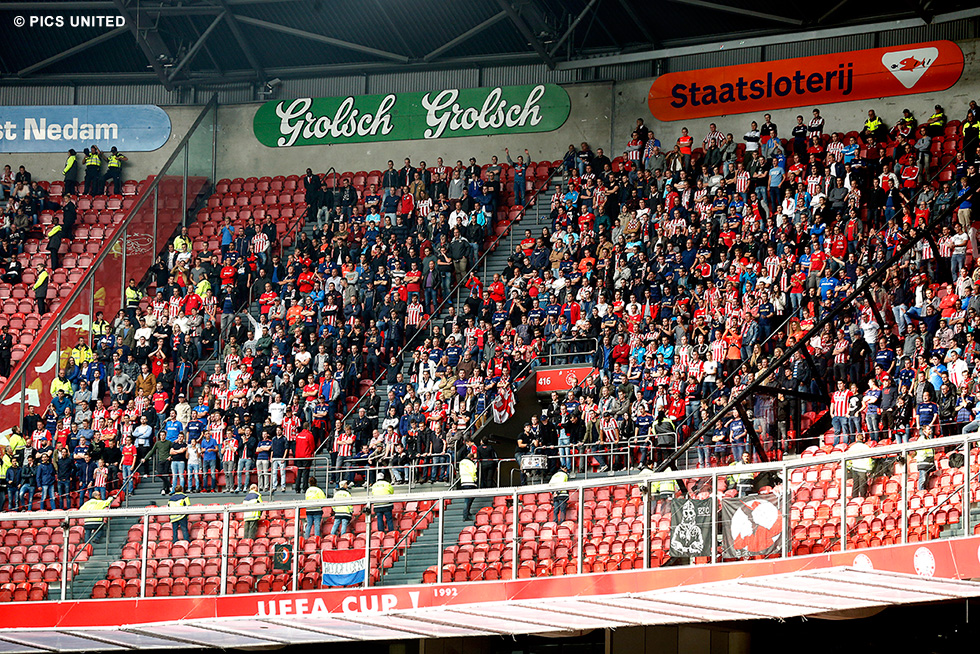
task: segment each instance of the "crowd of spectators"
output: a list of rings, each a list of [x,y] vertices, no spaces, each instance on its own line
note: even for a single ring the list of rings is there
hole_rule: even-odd
[[[9,509],[34,495],[81,501],[93,490],[129,484],[130,472],[151,461],[167,489],[215,490],[222,470],[226,490],[244,491],[255,469],[261,490],[285,488],[287,463],[297,464],[295,491],[304,492],[311,456],[321,444],[331,456],[332,483],[354,480],[357,468],[391,467],[395,481],[448,480],[455,462],[472,452],[486,465],[494,456],[490,442],[472,442],[473,424],[487,413],[496,395],[549,353],[565,353],[572,362],[591,362],[600,373],[554,401],[546,417],[531,421],[518,443],[517,457],[549,447],[570,470],[588,463],[572,451],[590,453],[601,469],[658,461],[832,307],[927,221],[946,210],[975,181],[979,125],[972,104],[964,121],[948,121],[940,106],[921,126],[907,110],[890,130],[872,110],[862,131],[835,132],[816,108],[782,140],[768,113],[738,140],[709,124],[699,148],[686,127],[667,149],[640,120],[620,159],[570,145],[563,162],[565,177],[551,207],[551,225],[535,235],[526,229],[502,273],[482,281],[471,269],[508,200],[525,201],[499,180],[525,181],[526,162],[424,166],[389,162],[376,183],[328,185],[309,169],[302,182],[314,236],[300,235],[292,255],[276,255],[274,223],[223,224],[218,252],[199,249],[185,227],[148,272],[154,295],[148,305],[134,279],[126,291],[125,307],[109,322],[99,313],[93,323],[94,351],[80,341],[51,385],[53,401],[39,416],[31,409],[2,458]],[[846,442],[860,430],[871,440],[927,436],[973,420],[977,412],[973,384],[978,317],[976,248],[971,209],[966,201],[936,236],[936,250],[925,240],[871,292],[874,306],[860,299],[807,345],[817,375],[800,353],[768,384],[790,390],[833,393],[829,409],[837,441]],[[824,407],[781,394],[756,396],[748,427],[738,415],[727,416],[698,446],[699,464],[723,463],[754,451],[747,433],[753,428],[767,449],[790,453],[802,449],[799,415]],[[214,353],[219,363],[193,404],[188,400],[197,363]],[[462,283],[466,298],[432,322],[427,317]],[[384,374],[388,398],[380,398],[371,382]],[[259,302],[258,316],[237,312],[251,299]],[[403,374],[400,350],[407,342],[410,367]],[[339,420],[362,394],[353,419]]]
[[[276,226],[270,218],[237,226],[226,219],[220,230],[220,248],[208,251],[185,226],[151,267],[143,284],[131,279],[124,293],[123,308],[109,320],[99,312],[92,321],[93,350],[84,339],[68,351],[50,389],[53,400],[38,416],[33,407],[7,440],[0,477],[6,485],[7,509],[28,508],[37,490],[45,507],[80,505],[96,491],[131,490],[133,472],[158,475],[165,494],[178,485],[192,492],[218,490],[220,471],[223,490],[245,492],[255,471],[261,491],[285,489],[287,464],[298,466],[294,491],[303,493],[315,448],[326,441],[335,466],[392,463],[396,484],[406,480],[410,466],[425,462],[415,479],[437,481],[449,478],[455,451],[472,420],[484,413],[498,383],[508,383],[515,359],[528,362],[532,336],[527,329],[500,323],[485,300],[481,283],[470,272],[501,210],[515,197],[522,202],[528,169],[523,157],[502,167],[495,156],[487,166],[457,164],[455,168],[389,164],[378,185],[358,189],[347,177],[336,189],[310,171],[303,180],[308,220],[318,222],[312,238],[301,232],[291,255],[278,254]],[[343,427],[337,420],[382,372],[388,376],[387,412],[379,416],[380,399],[372,387],[357,418]],[[428,324],[428,313],[449,296],[451,287],[466,280],[468,300],[437,324]],[[398,356],[409,340],[415,357],[411,382],[403,381]],[[199,364],[213,355],[218,363],[192,402]],[[258,316],[239,310],[252,300],[259,304]],[[501,177],[516,181],[518,191],[501,186]]]
[[[767,113],[740,138],[709,123],[700,142],[684,126],[675,142],[661,142],[640,119],[620,158],[612,161],[599,149],[570,145],[563,162],[566,179],[564,194],[554,198],[551,229],[526,237],[504,282],[515,303],[527,304],[529,328],[559,341],[568,334],[599,340],[594,363],[599,376],[582,382],[565,397],[554,397],[546,421],[533,417],[518,442],[518,454],[547,453],[571,470],[595,463],[602,470],[659,461],[751,381],[905,242],[977,183],[978,111],[972,101],[962,121],[949,120],[940,105],[920,125],[907,109],[890,129],[872,109],[864,126],[835,124],[815,108],[809,121],[800,115],[784,140]],[[790,391],[829,392],[834,443],[849,443],[859,431],[871,441],[950,433],[957,424],[976,430],[976,331],[980,326],[976,240],[969,200],[946,220],[932,242],[923,241],[870,292],[875,306],[859,299],[806,345],[817,371],[800,352],[766,384]],[[754,430],[770,455],[790,454],[823,442],[822,435],[801,433],[828,405],[759,393],[753,399],[747,426],[734,410],[697,443],[698,465],[724,464],[755,453],[749,431]]]

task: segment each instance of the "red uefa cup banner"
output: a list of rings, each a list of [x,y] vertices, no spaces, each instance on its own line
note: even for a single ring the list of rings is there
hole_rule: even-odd
[[[650,88],[648,102],[651,113],[660,121],[667,121],[736,114],[940,91],[950,88],[959,80],[964,68],[964,56],[958,45],[950,40],[922,43],[758,63],[670,73],[658,77]]]
[[[940,579],[968,579],[980,576],[979,536],[778,559],[748,560],[710,565],[697,565],[536,578],[475,582],[363,588],[357,587],[290,592],[214,596],[134,598],[8,603],[3,606],[6,629],[105,627],[209,618],[260,617],[336,614],[376,614],[390,611],[494,602],[631,593],[843,566],[866,570],[887,571]]]

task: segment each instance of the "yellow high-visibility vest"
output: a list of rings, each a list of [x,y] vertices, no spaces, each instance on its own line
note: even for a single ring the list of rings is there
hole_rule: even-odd
[[[461,484],[466,485],[477,485],[477,464],[473,461],[467,458],[463,458],[459,464],[459,471]]]
[[[353,506],[349,505],[333,506],[333,512],[335,516],[351,516],[353,512]],[[350,492],[342,489],[335,491],[333,498],[339,500],[348,500],[353,497]]]
[[[182,493],[171,496],[168,502],[168,506],[172,508],[189,506],[190,502],[188,497]],[[188,516],[185,514],[175,514],[170,516],[170,522],[176,522]]]
[[[384,497],[394,495],[394,489],[391,483],[385,480],[378,480],[371,488],[371,495],[374,497]],[[391,506],[392,502],[388,501],[389,502],[383,502],[375,503],[374,506],[383,508],[386,507]]]
[[[244,513],[244,521],[256,521],[260,519],[261,515],[261,510],[256,510],[252,511],[248,511]],[[244,505],[253,506],[263,503],[260,493],[256,492],[255,497],[250,499],[246,498],[243,502]]]
[[[82,505],[79,510],[83,512],[90,511],[96,511],[103,510],[111,504],[111,499],[102,500],[91,498]],[[84,519],[84,524],[88,525],[93,524],[99,524],[105,521],[105,517],[95,517],[89,516]]]

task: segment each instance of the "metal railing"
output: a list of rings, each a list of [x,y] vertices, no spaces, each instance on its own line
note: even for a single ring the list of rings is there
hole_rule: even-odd
[[[403,364],[404,355],[408,352],[410,347],[421,342],[427,336],[435,318],[456,298],[455,306],[459,306],[460,298],[467,280],[465,274],[461,277],[445,296],[436,308],[429,315],[428,319],[422,322],[414,335],[399,347],[395,355],[399,366]],[[506,230],[495,238],[474,263],[467,265],[468,271],[473,271],[493,253],[500,242],[511,234],[517,222],[511,222]],[[525,214],[531,204],[537,204],[537,196],[547,188],[554,173],[554,169],[549,166],[549,174],[546,179],[537,181],[531,192],[527,194],[524,208],[521,213],[521,217]],[[339,421],[348,423],[361,407],[368,393],[363,393]],[[375,379],[371,381],[371,387],[375,389],[387,374],[386,370],[377,375]],[[325,443],[320,443],[315,453],[319,455]]]
[[[151,199],[154,203],[154,223],[156,223],[156,206],[161,182],[179,157],[183,157],[183,174],[184,191],[181,204],[186,220],[187,198],[187,168],[188,146],[192,137],[208,115],[217,109],[217,96],[213,95],[179,143],[160,171],[139,195],[123,222],[113,228],[112,235],[107,238],[101,250],[68,296],[62,299],[57,313],[47,320],[31,345],[0,389],[0,396],[7,398],[19,386],[21,400],[19,422],[23,421],[28,371],[35,375],[34,359],[53,342],[56,355],[61,357],[61,330],[68,313],[85,292],[89,293],[90,306],[94,295],[94,280],[102,264],[120,243],[122,262],[121,288],[125,286],[126,264],[126,236],[132,223]],[[120,293],[120,301],[123,306],[125,293]],[[88,330],[91,348],[92,330]],[[155,244],[156,235],[154,227],[153,239]]]
[[[769,493],[779,499],[781,514],[779,558],[796,555],[791,545],[797,528],[809,525],[811,521],[794,516],[804,502],[820,505],[826,512],[823,525],[836,525],[835,538],[826,538],[826,548],[846,550],[867,545],[851,540],[854,529],[850,519],[873,516],[854,513],[861,504],[874,507],[874,518],[888,511],[898,512],[896,543],[972,534],[970,509],[980,492],[975,455],[980,434],[972,433],[850,451],[823,453],[789,461],[663,473],[611,477],[603,476],[560,484],[544,484],[500,489],[430,492],[315,502],[270,502],[259,505],[195,505],[184,508],[150,507],[139,509],[112,509],[98,512],[60,511],[0,514],[0,522],[71,521],[78,524],[87,517],[114,519],[135,518],[142,524],[141,543],[129,537],[130,563],[140,562],[140,596],[147,595],[146,574],[148,561],[156,561],[156,552],[150,556],[150,524],[167,520],[161,516],[189,514],[199,519],[208,513],[209,527],[221,532],[201,535],[199,523],[192,527],[192,536],[202,539],[182,546],[203,545],[205,537],[215,550],[208,556],[212,562],[221,561],[220,585],[215,592],[229,593],[228,578],[236,576],[228,569],[242,547],[251,548],[251,541],[233,542],[232,523],[247,511],[277,512],[273,520],[293,521],[280,526],[278,542],[293,543],[290,588],[298,589],[311,573],[301,573],[296,563],[305,541],[302,537],[301,512],[306,509],[325,509],[345,505],[356,505],[355,514],[371,515],[373,506],[380,503],[430,501],[439,507],[437,559],[430,564],[441,579],[444,544],[457,544],[458,534],[446,531],[445,500],[473,499],[489,501],[504,508],[506,514],[513,512],[513,525],[508,518],[494,524],[504,533],[502,547],[513,552],[503,561],[516,579],[519,567],[530,560],[517,555],[519,549],[538,546],[535,529],[550,528],[557,508],[539,496],[567,490],[571,503],[562,526],[570,529],[568,559],[583,571],[583,546],[592,543],[597,528],[616,523],[604,522],[615,507],[583,506],[596,489],[624,489],[623,498],[631,498],[635,509],[629,520],[637,549],[637,567],[653,568],[670,556],[665,544],[661,550],[653,546],[667,516],[665,505],[653,502],[652,496],[664,496],[660,482],[673,482],[680,491],[714,501],[716,511],[723,498],[735,496],[736,490],[723,491],[730,477],[750,475],[756,481],[756,492]],[[954,480],[942,455],[963,452],[962,483],[939,485],[917,497],[934,497],[936,505],[960,510],[958,521],[943,532],[941,524],[922,531],[911,523],[910,516],[919,515],[924,529],[927,510],[911,508],[914,489],[910,489],[910,460],[923,448],[935,452],[936,474]],[[372,576],[383,575],[384,566],[407,541],[405,533],[399,534],[398,547],[372,544],[372,527],[369,519],[353,531],[358,535],[341,539],[349,549],[365,548],[366,586],[373,583]],[[720,548],[717,514],[713,526],[709,562],[732,558]],[[821,479],[827,497],[818,501],[796,496],[805,489],[814,490],[808,478]],[[887,464],[879,480],[868,458]],[[419,533],[423,521],[416,519],[406,533]],[[535,530],[521,531],[530,523],[524,514],[534,514]],[[158,531],[154,548],[167,541],[163,531]],[[536,506],[522,508],[522,497],[531,497]],[[878,484],[882,484],[884,500],[873,496]],[[63,567],[67,587],[70,566]],[[121,543],[109,543],[107,538],[105,547],[120,547]],[[683,565],[686,561],[674,559],[671,564]],[[894,502],[894,508],[884,506],[883,502]],[[238,562],[237,567],[247,566],[251,564]]]

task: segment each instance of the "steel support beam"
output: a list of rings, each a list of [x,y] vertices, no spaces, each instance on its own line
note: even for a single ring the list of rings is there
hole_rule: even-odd
[[[848,0],[841,0],[832,7],[816,20],[817,24],[824,23],[829,17],[835,13],[850,1]]]
[[[928,2],[922,2],[922,0],[906,0],[906,2],[917,16],[927,24],[931,23],[932,19],[932,13],[927,9]]]
[[[638,16],[630,4],[629,0],[617,0],[627,15],[633,22],[640,31],[644,38],[651,43],[654,47],[658,47],[659,43],[647,26]]]
[[[396,36],[402,47],[404,52],[408,54],[412,59],[416,58],[412,49],[404,37],[401,30],[393,21],[387,11],[382,1],[383,0],[375,0],[375,3],[379,10],[383,19],[387,25],[389,30]]]
[[[752,419],[748,414],[742,402],[740,402],[734,407],[740,418],[746,430],[749,439],[753,445],[762,463],[766,463],[769,461],[768,456],[758,435],[755,429]]]
[[[851,25],[842,27],[815,29],[793,33],[776,33],[753,36],[745,35],[741,37],[732,34],[729,39],[706,43],[699,43],[621,54],[587,57],[558,63],[557,68],[566,70],[655,60],[688,55],[791,43],[847,36],[852,36],[857,33],[885,32],[902,29],[921,27],[925,24],[921,18],[906,18],[893,20],[882,20],[872,23]],[[980,17],[980,8],[972,8],[933,16],[932,23],[941,23],[972,19]]]
[[[825,403],[828,399],[824,396],[803,391],[799,391],[794,389],[784,389],[776,387],[766,386],[761,385],[755,388],[758,393],[774,397],[781,394],[787,396],[813,402]]]
[[[198,38],[181,60],[169,73],[169,80],[175,79],[182,69],[194,59],[200,50],[205,44],[209,36],[226,17],[226,13],[224,11],[215,18],[204,32]]]
[[[721,12],[734,14],[797,26],[802,25],[803,21],[799,19],[795,19],[771,14],[765,12],[746,9],[710,2],[703,0],[670,0],[673,2]]]
[[[218,75],[223,75],[223,70],[217,59],[212,52],[210,47],[205,42],[203,48]],[[201,32],[194,23],[192,19],[189,16],[185,18],[196,38],[201,38]]]
[[[265,69],[241,31],[238,19],[229,7],[227,0],[218,0],[219,4],[225,11],[225,17],[233,36],[245,55],[250,65],[255,72],[258,83],[265,83],[268,79]]]
[[[237,16],[236,20],[241,23],[286,34],[292,36],[326,44],[403,63],[409,63],[410,57],[353,43],[271,22],[244,16]]]
[[[498,4],[511,20],[524,39],[528,41],[538,55],[550,70],[554,70],[556,66],[555,60],[547,51],[544,46],[530,28],[513,6],[510,4],[509,0],[498,0]]]
[[[871,292],[870,288],[865,288],[865,298],[869,305],[877,323],[878,323],[882,331],[886,331],[887,327],[885,320],[878,307]]]
[[[98,36],[59,53],[53,56],[22,69],[16,74],[20,77],[25,77],[37,71],[96,46],[124,33],[130,31],[128,26],[122,26],[104,33]]]
[[[804,348],[813,336],[818,334],[846,310],[874,283],[879,281],[915,247],[922,238],[930,235],[937,228],[946,222],[963,201],[970,201],[977,193],[977,186],[972,186],[966,193],[959,197],[941,214],[937,215],[923,228],[917,232],[914,238],[900,247],[875,271],[866,278],[864,282],[852,291],[827,313],[806,333],[792,346],[788,348],[756,377],[761,380],[768,379],[775,373],[799,350]],[[692,435],[661,463],[656,471],[661,472],[673,464],[691,447],[697,443],[726,415],[755,393],[762,383],[751,383],[730,399],[728,403],[713,414]]]
[[[473,27],[427,54],[423,57],[423,61],[427,62],[432,60],[449,50],[464,42],[470,38],[494,25],[502,20],[507,18],[507,13],[502,11]]]
[[[169,58],[169,52],[159,35],[154,31],[146,30],[145,34],[141,34],[141,18],[145,17],[146,11],[137,8],[136,14],[131,13],[123,0],[113,0],[116,9],[125,21],[127,29],[132,33],[158,79],[169,92],[174,89],[173,85],[167,74],[160,57]]]
[[[550,56],[554,57],[564,42],[570,37],[574,30],[585,16],[594,8],[598,1],[599,0],[590,0],[588,3],[576,17],[558,40],[552,47],[550,52]]]

